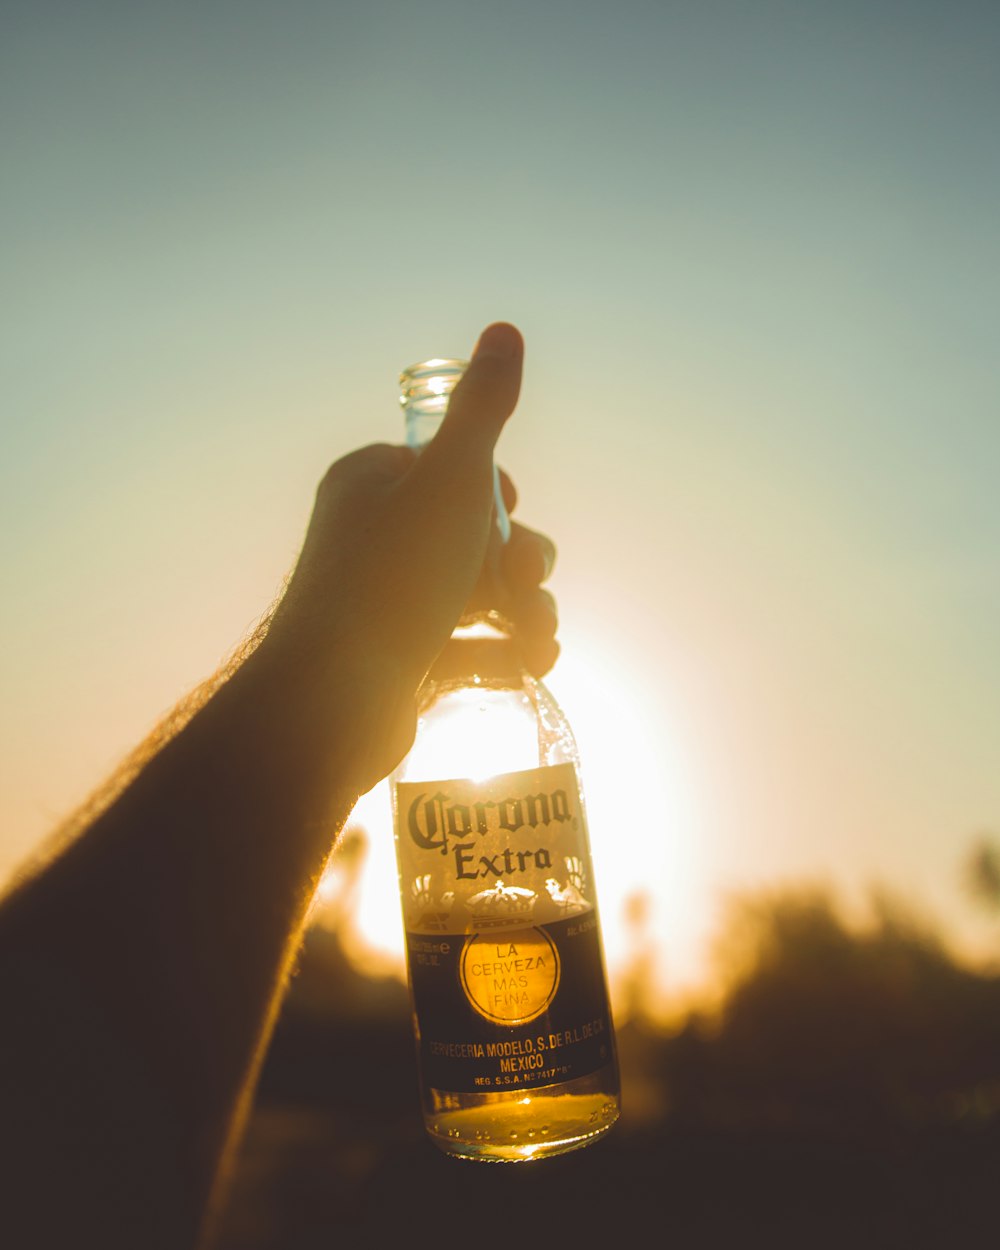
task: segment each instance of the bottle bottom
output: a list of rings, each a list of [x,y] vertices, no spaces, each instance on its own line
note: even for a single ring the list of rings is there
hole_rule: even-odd
[[[483,1094],[455,1093],[430,1089],[426,1099],[425,1126],[433,1144],[450,1155],[483,1162],[506,1163],[525,1162],[558,1155],[587,1146],[607,1134],[621,1114],[617,1069],[613,1063],[598,1072],[567,1083],[535,1089]]]

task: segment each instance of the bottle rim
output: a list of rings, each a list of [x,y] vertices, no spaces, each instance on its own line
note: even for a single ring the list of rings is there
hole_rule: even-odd
[[[440,408],[468,366],[469,361],[455,358],[432,358],[409,366],[399,374],[399,402],[401,407],[414,409]]]

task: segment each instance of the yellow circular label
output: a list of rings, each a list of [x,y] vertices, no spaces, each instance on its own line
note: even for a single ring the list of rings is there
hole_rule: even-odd
[[[460,961],[460,976],[463,989],[469,1002],[480,1015],[493,1022],[512,1025],[529,1022],[546,1010],[555,995],[560,980],[560,963],[557,948],[544,930],[536,927],[470,936],[463,949]]]

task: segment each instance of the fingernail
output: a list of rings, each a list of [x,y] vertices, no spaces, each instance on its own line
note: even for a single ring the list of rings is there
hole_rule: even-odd
[[[508,323],[498,322],[490,325],[481,334],[473,354],[474,357],[484,356],[507,359],[513,358],[523,353],[523,339],[517,328]]]

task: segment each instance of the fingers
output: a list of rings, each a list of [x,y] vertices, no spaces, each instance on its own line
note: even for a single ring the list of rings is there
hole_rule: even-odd
[[[503,501],[508,513],[512,512],[516,506],[518,498],[516,489],[512,481],[505,471],[498,468]]]
[[[519,589],[537,586],[551,575],[556,559],[556,549],[552,540],[545,535],[515,523],[512,527],[510,539],[501,552],[501,569],[505,581],[515,595]]]
[[[421,451],[401,488],[413,516],[421,518],[426,550],[433,544],[443,553],[452,550],[453,581],[475,581],[475,570],[482,562],[489,539],[494,490],[494,447],[504,424],[516,405],[520,387],[524,344],[518,329],[500,321],[487,327],[482,333],[466,369],[450,397],[447,411],[439,431]]]
[[[542,678],[554,665],[561,649],[555,637],[558,626],[558,614],[554,596],[540,585],[551,575],[556,557],[556,546],[547,536],[515,523],[501,554],[501,574],[510,596],[508,607],[518,638],[525,667],[534,677]]]
[[[480,462],[485,455],[491,456],[504,424],[515,408],[520,390],[524,350],[523,340],[519,331],[510,323],[498,322],[490,325],[481,334],[465,372],[452,393],[442,426],[423,455],[434,450],[436,456],[446,456],[450,459],[470,458]]]
[[[555,599],[550,592],[540,588],[526,592],[514,600],[512,608],[519,637],[531,638],[540,641],[554,639],[558,626],[558,616]]]
[[[534,640],[522,644],[522,652],[525,668],[533,677],[541,679],[554,667],[561,650],[559,643],[553,639],[540,641]]]

